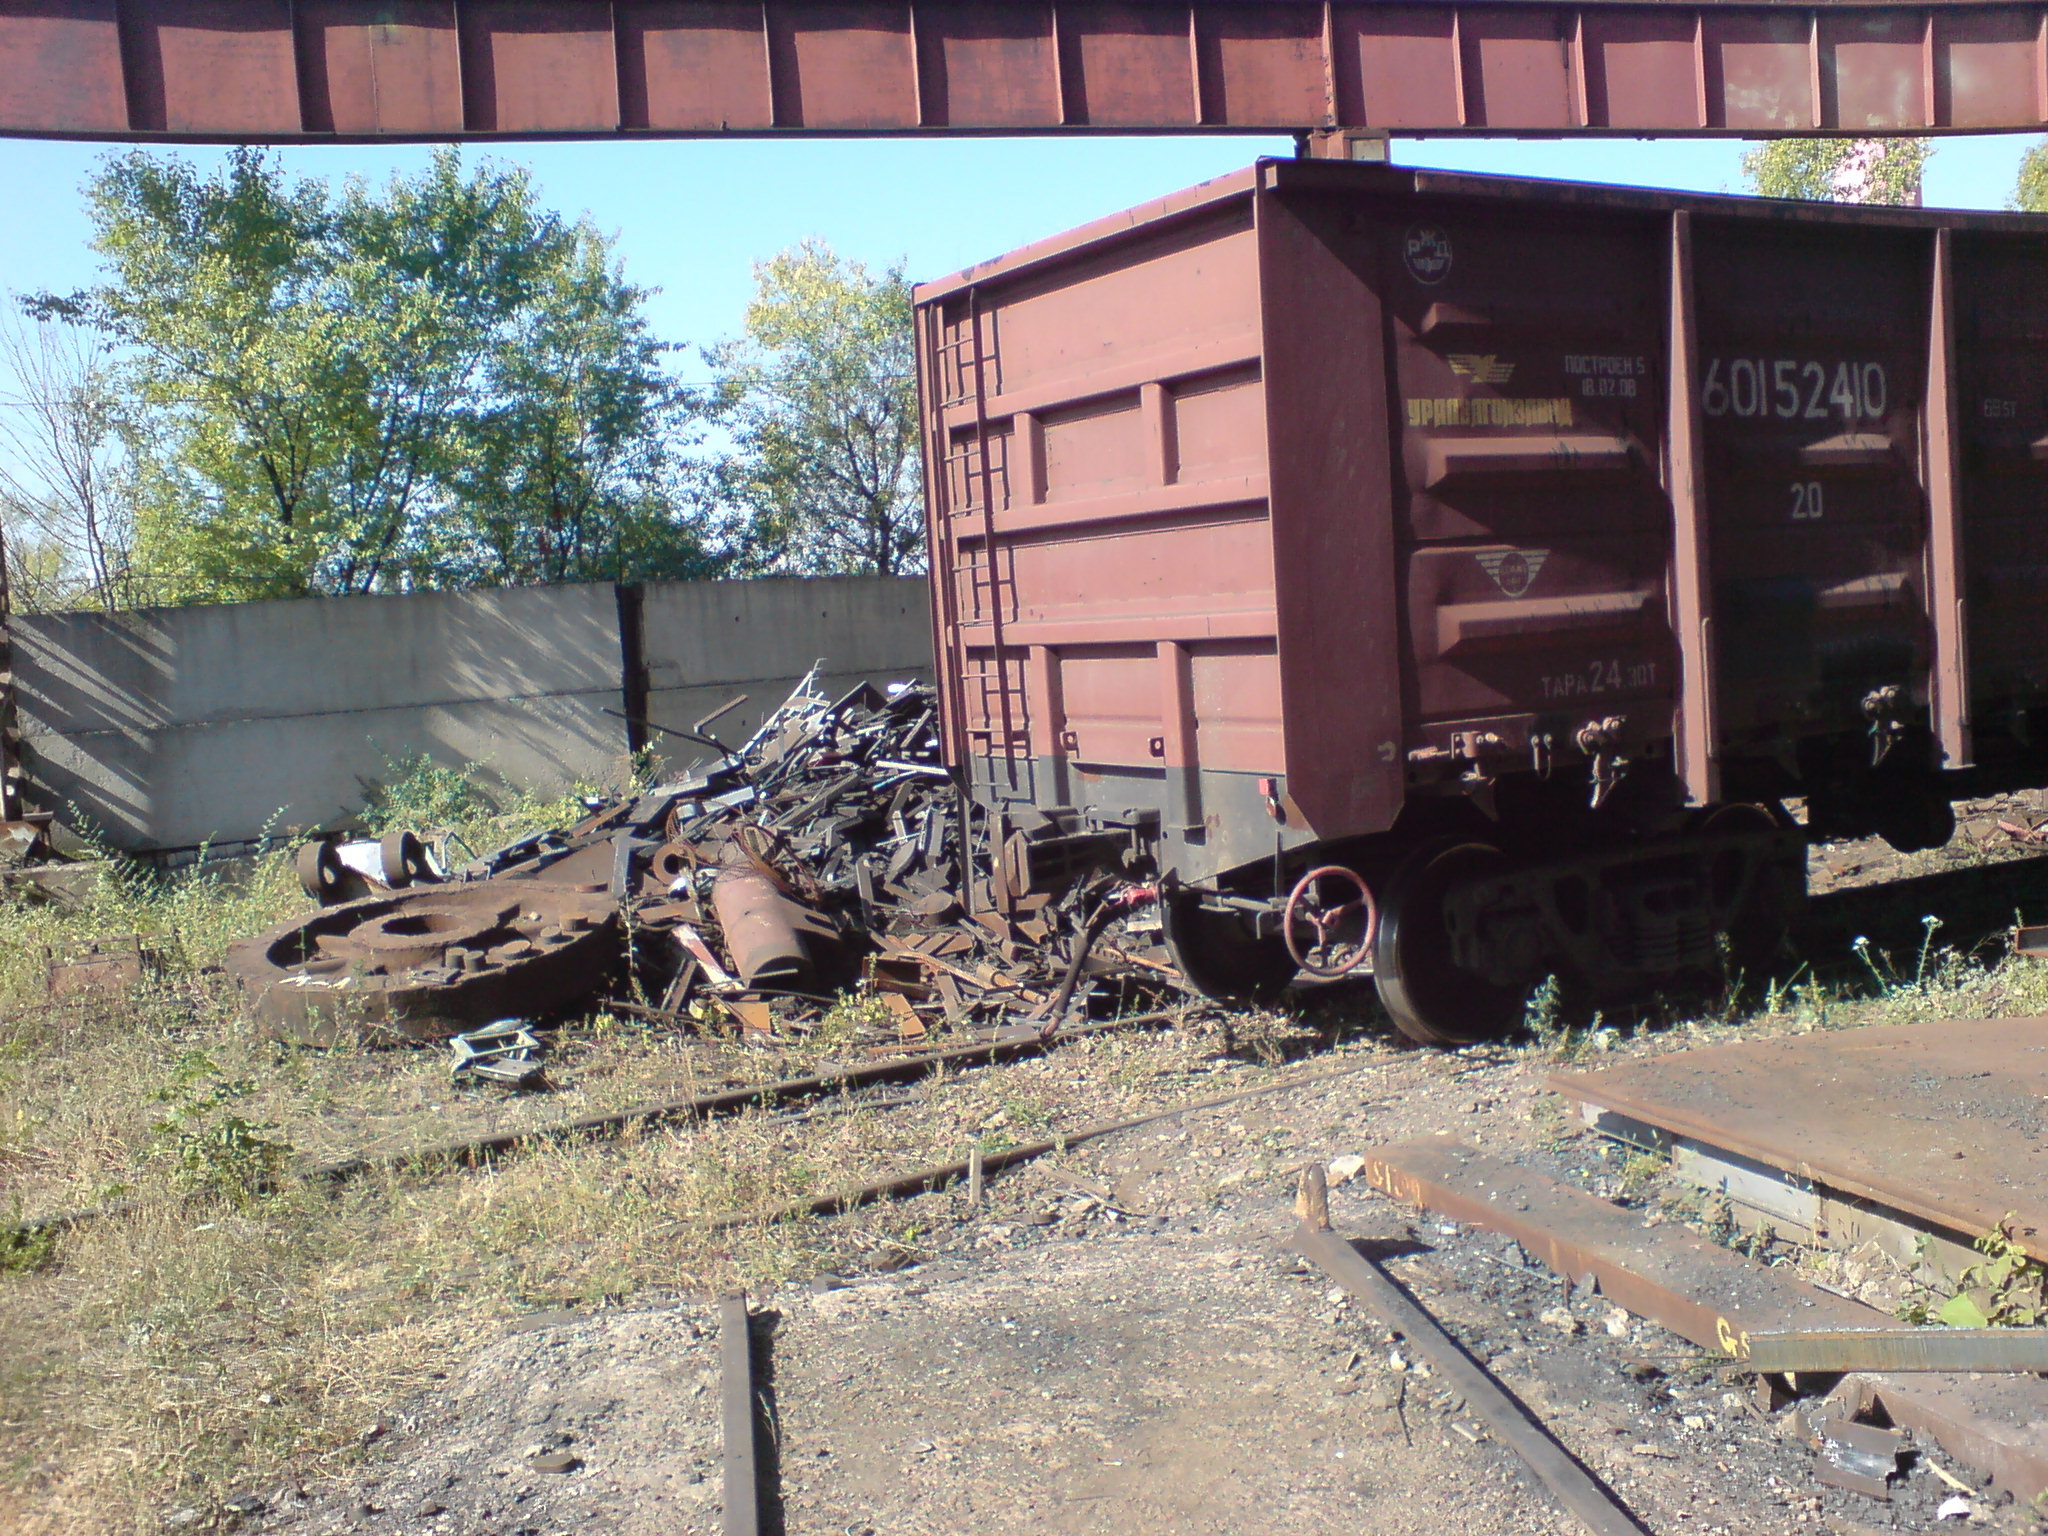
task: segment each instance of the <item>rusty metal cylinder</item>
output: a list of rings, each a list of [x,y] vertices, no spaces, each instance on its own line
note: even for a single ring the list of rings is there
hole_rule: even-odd
[[[816,968],[803,931],[812,916],[784,896],[768,878],[751,868],[734,868],[719,874],[710,895],[735,970],[744,985],[801,990],[814,983]]]

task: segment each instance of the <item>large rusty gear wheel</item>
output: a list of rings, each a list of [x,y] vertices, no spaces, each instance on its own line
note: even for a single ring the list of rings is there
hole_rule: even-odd
[[[226,967],[244,989],[252,1013],[271,1034],[303,1043],[327,1046],[351,1025],[381,1026],[402,1037],[431,1041],[507,1017],[534,1018],[589,994],[593,980],[618,956],[617,906],[601,891],[527,880],[498,880],[377,895],[320,910],[231,946]]]

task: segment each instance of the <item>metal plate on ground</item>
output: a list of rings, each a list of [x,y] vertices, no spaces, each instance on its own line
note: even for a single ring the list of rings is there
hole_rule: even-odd
[[[1447,1137],[1432,1137],[1375,1149],[1367,1155],[1366,1176],[1372,1187],[1393,1199],[1508,1235],[1547,1266],[1578,1284],[1596,1278],[1602,1296],[1707,1348],[1734,1355],[1745,1332],[1806,1327],[1855,1328],[1882,1324],[1883,1316],[1860,1303],[1811,1287],[1785,1271],[1763,1267],[1672,1222],[1648,1227],[1641,1215]]]
[[[1602,1296],[1710,1349],[1734,1353],[1750,1331],[1882,1326],[1882,1313],[1806,1284],[1782,1267],[1765,1267],[1671,1223],[1647,1227],[1643,1215],[1444,1136],[1374,1149],[1367,1157],[1366,1180],[1383,1195],[1515,1238],[1530,1255],[1577,1283],[1596,1276]],[[1849,1418],[1874,1408],[1890,1422],[1928,1438],[1955,1458],[1989,1473],[2023,1502],[2048,1494],[2048,1384],[2033,1375],[1936,1373],[1856,1374],[1844,1379],[1838,1396]]]
[[[1800,1180],[1881,1204],[1952,1232],[1975,1236],[2014,1214],[2014,1234],[2035,1257],[2048,1258],[2048,1017],[2031,1017],[1882,1026],[1706,1047],[1588,1073],[1553,1074],[1549,1085],[1570,1100],[1785,1172]]]

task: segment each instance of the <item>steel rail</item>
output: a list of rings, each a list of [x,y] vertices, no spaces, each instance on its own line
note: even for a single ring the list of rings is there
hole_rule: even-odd
[[[286,1178],[307,1182],[342,1183],[372,1172],[479,1165],[528,1146],[567,1140],[613,1138],[632,1128],[678,1120],[707,1119],[755,1107],[929,1075],[953,1064],[984,1065],[1040,1054],[1067,1042],[1122,1030],[1173,1022],[1177,1014],[1159,1011],[1077,1026],[1044,1038],[1035,1030],[1018,1036],[911,1055],[843,1070],[644,1105],[475,1138],[417,1146],[382,1154],[367,1153],[287,1171]],[[26,1235],[73,1229],[92,1221],[127,1214],[161,1202],[133,1199],[11,1223],[0,1229]],[[189,1204],[205,1197],[196,1193],[183,1198]]]
[[[1690,1231],[1644,1227],[1639,1216],[1579,1189],[1439,1136],[1373,1150],[1364,1173],[1370,1186],[1403,1206],[1431,1211],[1515,1239],[1534,1260],[1573,1282],[1596,1279],[1601,1296],[1716,1355],[1738,1356],[1744,1334],[1753,1338],[1809,1326],[1854,1331],[1885,1321],[1884,1315],[1852,1299],[1816,1289],[1779,1268],[1765,1267]],[[1856,1407],[1877,1402],[1894,1426],[1908,1428],[1968,1464],[1989,1472],[2022,1503],[2048,1491],[2048,1445],[2036,1431],[2038,1382],[1994,1373],[1972,1381],[1927,1374],[1856,1374],[1845,1385]]]
[[[760,1472],[756,1426],[757,1413],[751,1314],[745,1293],[724,1296],[720,1305],[720,1345],[722,1369],[723,1463],[723,1536],[758,1536],[762,1528]]]
[[[1229,1105],[1251,1098],[1314,1086],[1387,1065],[1382,1060],[1351,1065],[1337,1070],[1260,1086],[1136,1116],[1089,1124],[1051,1138],[998,1151],[981,1151],[967,1159],[941,1164],[769,1208],[717,1218],[707,1225],[714,1231],[816,1216],[833,1216],[885,1199],[928,1192],[973,1176],[978,1168],[982,1176],[1044,1157],[1096,1139],[1184,1115]]]
[[[1497,1378],[1477,1363],[1408,1292],[1328,1225],[1325,1181],[1321,1167],[1313,1165],[1303,1173],[1300,1207],[1303,1218],[1293,1247],[1370,1308],[1428,1361],[1551,1493],[1596,1536],[1647,1536],[1647,1530],[1596,1476],[1576,1459]]]

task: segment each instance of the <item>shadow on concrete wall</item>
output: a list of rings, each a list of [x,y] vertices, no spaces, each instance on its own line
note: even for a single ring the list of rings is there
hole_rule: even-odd
[[[922,578],[824,578],[648,585],[624,605],[611,584],[256,603],[104,614],[22,615],[15,620],[22,753],[35,802],[133,852],[171,850],[319,826],[354,811],[394,763],[423,754],[448,767],[478,766],[501,787],[550,793],[618,778],[632,747],[621,711],[642,697],[654,721],[683,726],[739,691],[751,701],[719,726],[742,735],[820,657],[836,681],[927,674],[932,651]],[[644,671],[644,691],[627,672],[635,653]],[[639,635],[621,632],[621,613],[638,618]]]

